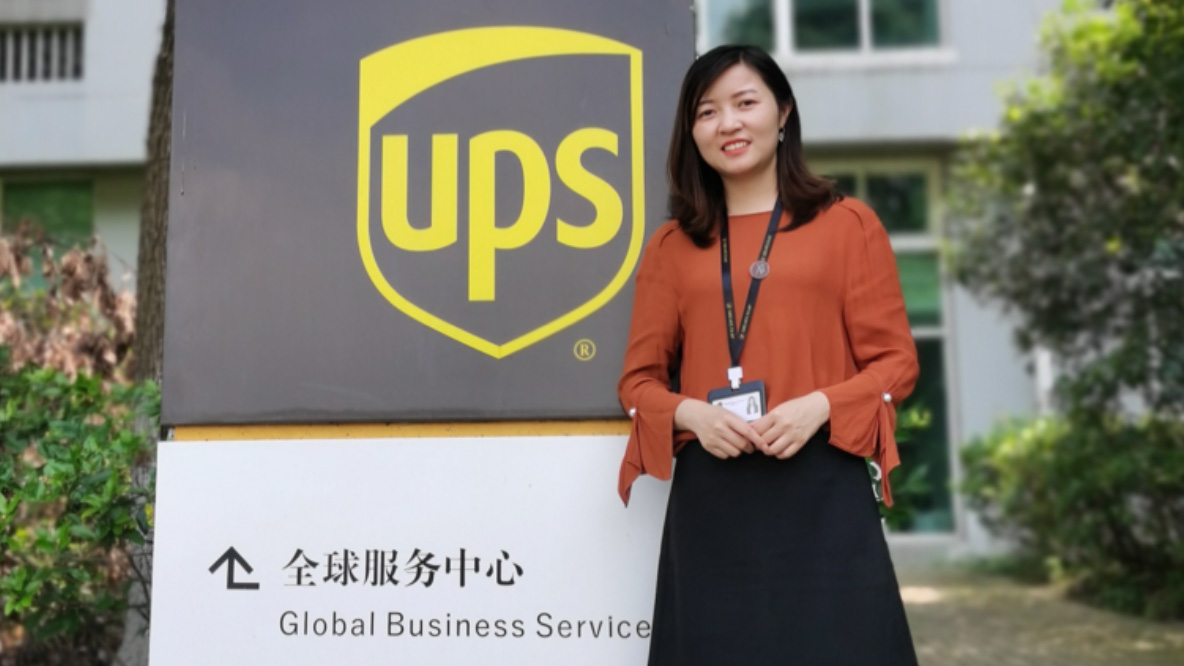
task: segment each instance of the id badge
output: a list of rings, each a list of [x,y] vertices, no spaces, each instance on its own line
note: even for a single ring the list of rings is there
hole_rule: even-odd
[[[713,390],[708,393],[707,400],[710,404],[722,407],[748,422],[756,421],[766,413],[766,393],[763,381],[753,381],[740,384],[739,388],[734,390],[728,387]]]

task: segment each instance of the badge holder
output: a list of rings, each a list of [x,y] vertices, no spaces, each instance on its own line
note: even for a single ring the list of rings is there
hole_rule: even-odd
[[[770,271],[768,259],[782,213],[782,207],[779,199],[771,213],[765,237],[757,260],[749,270],[752,278],[743,315],[737,328],[733,328],[735,308],[732,286],[728,222],[726,218],[720,221],[721,272],[724,308],[724,319],[727,332],[731,364],[727,371],[729,386],[709,391],[706,399],[710,404],[721,407],[750,423],[763,417],[767,410],[767,396],[764,381],[743,382],[743,372],[740,361],[761,283]]]
[[[766,389],[763,381],[742,382],[742,376],[738,367],[729,368],[729,386],[713,390],[708,393],[707,400],[710,404],[722,407],[750,423],[759,419],[765,415],[767,407]]]
[[[708,393],[708,402],[713,405],[719,406],[739,416],[747,422],[753,422],[764,416],[766,409],[766,395],[764,383],[760,380],[741,384],[737,389],[726,387],[714,390]]]

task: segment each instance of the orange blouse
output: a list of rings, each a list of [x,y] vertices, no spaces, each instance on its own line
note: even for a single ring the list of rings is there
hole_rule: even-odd
[[[849,197],[834,204],[807,225],[777,235],[768,260],[771,269],[758,296],[741,362],[745,381],[764,380],[769,408],[820,389],[830,401],[829,443],[860,457],[874,456],[881,469],[884,503],[892,505],[888,474],[900,463],[895,438],[896,406],[913,391],[919,369],[892,248],[883,225],[868,205]],[[631,330],[618,391],[622,406],[632,418],[632,427],[620,473],[619,494],[627,504],[632,482],[643,473],[665,480],[671,477],[673,456],[695,434],[673,429],[675,407],[687,397],[705,400],[708,392],[727,385],[730,359],[724,320],[718,241],[699,249],[673,220],[660,228],[648,242],[636,278]],[[743,308],[751,279],[747,269],[756,259],[767,228],[768,212],[730,217],[734,295],[737,308]],[[670,370],[679,366],[680,392],[671,392]]]

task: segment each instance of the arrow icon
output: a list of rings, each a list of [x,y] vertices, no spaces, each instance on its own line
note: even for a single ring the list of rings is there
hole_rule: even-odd
[[[253,570],[249,564],[238,552],[232,545],[209,569],[211,574],[215,573],[219,567],[226,563],[227,569],[227,589],[256,590],[260,587],[260,583],[248,582],[235,582],[235,571],[236,564],[242,566],[249,575]]]

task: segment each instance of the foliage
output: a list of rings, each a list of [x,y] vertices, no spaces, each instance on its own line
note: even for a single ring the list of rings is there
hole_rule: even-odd
[[[1116,407],[1124,393],[1136,393],[1151,411],[1184,416],[1184,267],[1184,5],[1184,0],[1120,0],[1107,12],[1084,0],[1067,0],[1064,11],[1045,24],[1041,38],[1047,57],[1047,75],[1008,91],[1001,131],[967,137],[956,158],[950,203],[951,262],[957,279],[980,297],[1001,302],[1019,318],[1018,343],[1026,350],[1038,344],[1052,350],[1064,364],[1063,405],[1086,412]]]
[[[1021,551],[966,559],[959,563],[969,571],[981,575],[1004,576],[1026,584],[1043,585],[1051,582],[1051,569],[1055,567],[1055,560],[1044,560],[1028,551]]]
[[[967,138],[956,157],[950,205],[951,260],[956,278],[980,297],[1000,302],[1018,318],[1017,341],[1025,351],[1039,345],[1053,352],[1061,368],[1057,397],[1063,416],[1004,426],[963,451],[966,478],[961,489],[992,531],[1012,537],[1019,546],[1018,562],[1041,561],[1052,574],[1074,580],[1076,592],[1108,607],[1159,617],[1184,617],[1184,344],[1184,35],[1184,0],[1120,0],[1108,3],[1066,0],[1063,11],[1046,22],[1041,38],[1047,58],[1045,75],[1008,91],[1001,131]],[[1139,422],[1118,416],[1137,401],[1143,415]]]
[[[1006,424],[968,446],[962,453],[966,476],[961,487],[970,505],[993,531],[1010,536],[1019,545],[1018,561],[1045,561],[1052,575],[1073,580],[1075,591],[1110,608],[1162,618],[1184,618],[1184,422],[1149,415],[1135,422],[1114,417],[1096,416],[1074,420],[1058,417]]]
[[[124,379],[133,333],[134,306],[129,296],[113,293],[106,279],[106,261],[96,248],[63,252],[22,224],[16,236],[0,237],[0,603],[4,620],[0,638],[0,663],[19,663],[105,663],[118,643],[126,602],[126,589],[134,565],[127,548],[142,543],[148,531],[151,485],[132,476],[151,454],[153,442],[136,431],[135,419],[154,420],[160,407],[155,385],[129,385]],[[34,255],[40,257],[46,289],[29,288]]]
[[[134,338],[135,303],[131,294],[115,292],[109,284],[107,260],[96,243],[87,249],[74,248],[63,251],[41,235],[30,221],[22,221],[12,236],[0,236],[0,344],[10,348],[10,368],[15,369],[28,364],[55,368],[71,376],[81,371],[94,374],[107,382],[123,382],[126,374],[126,365]],[[40,270],[46,289],[32,289],[27,285],[36,257],[40,260]]]
[[[18,621],[32,640],[53,638],[121,616],[128,562],[121,548],[128,542],[141,544],[148,529],[145,501],[150,490],[134,485],[131,472],[151,450],[151,443],[133,429],[137,409],[151,409],[156,402],[155,388],[141,386],[104,388],[99,378],[82,373],[72,379],[56,369],[27,366],[16,373],[0,372],[0,593],[5,617]],[[0,364],[9,362],[7,349],[0,347]]]

